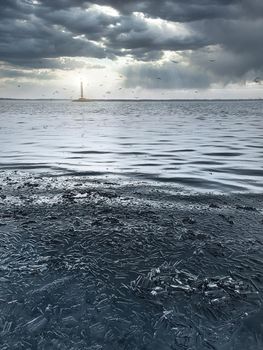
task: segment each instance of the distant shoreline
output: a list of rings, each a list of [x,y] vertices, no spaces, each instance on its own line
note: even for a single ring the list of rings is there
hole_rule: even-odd
[[[210,102],[215,101],[263,101],[263,99],[262,98],[258,98],[256,99],[91,99],[88,101],[93,102],[101,101],[106,102],[167,102],[180,101],[178,102],[185,101],[194,101],[192,102],[199,101],[206,101]],[[31,98],[26,99],[20,98],[0,98],[0,101],[73,101],[70,99],[57,99],[47,98],[45,99],[41,98],[29,99]]]

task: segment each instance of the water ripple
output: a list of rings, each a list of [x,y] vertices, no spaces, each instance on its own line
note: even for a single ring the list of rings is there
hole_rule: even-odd
[[[83,105],[62,101],[54,102],[0,101],[0,165],[2,169],[22,169],[47,172],[54,174],[67,174],[97,176],[122,176],[160,182],[172,182],[182,187],[197,191],[208,191],[212,190],[225,191],[262,191],[263,183],[263,170],[261,166],[263,155],[262,101],[237,101],[227,102],[221,101],[175,102],[93,102]]]

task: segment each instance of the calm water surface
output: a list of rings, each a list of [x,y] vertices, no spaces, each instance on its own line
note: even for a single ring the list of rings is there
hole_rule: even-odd
[[[160,182],[171,182],[195,191],[240,191],[261,192],[263,187],[263,101],[214,101],[128,102],[93,102],[80,104],[67,101],[0,101],[0,169],[25,169],[56,174],[115,175]]]

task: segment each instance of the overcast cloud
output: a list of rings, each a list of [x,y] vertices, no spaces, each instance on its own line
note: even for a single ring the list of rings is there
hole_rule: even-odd
[[[208,89],[216,86],[222,88],[231,84],[238,86],[247,84],[260,86],[263,75],[263,0],[150,0],[98,0],[94,1],[74,0],[7,0],[0,2],[0,57],[1,67],[0,82],[14,78],[54,80],[58,71],[72,71],[85,68],[89,70],[106,69],[111,70],[112,65],[119,66],[118,74],[123,74],[122,88],[165,89]],[[126,58],[130,60],[124,64]]]

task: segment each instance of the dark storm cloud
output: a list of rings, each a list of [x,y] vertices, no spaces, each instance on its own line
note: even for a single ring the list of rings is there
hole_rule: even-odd
[[[19,61],[23,62],[27,60],[29,65],[32,61],[32,67],[36,65],[35,61],[45,58],[55,58],[63,56],[73,57],[82,56],[87,56],[101,58],[105,58],[105,50],[94,43],[85,38],[75,37],[72,32],[66,29],[58,28],[59,23],[50,23],[44,20],[36,10],[37,6],[30,5],[29,1],[16,1],[7,1],[5,6],[1,2],[0,11],[0,60],[12,63],[15,62],[19,65]]]
[[[8,61],[14,59],[25,59],[32,60],[32,59],[57,57],[64,56],[68,56],[72,57],[77,56],[85,56],[90,55],[93,57],[103,58],[105,55],[104,50],[93,43],[79,38],[74,39],[71,34],[65,31],[59,31],[47,26],[36,18],[32,18],[30,22],[16,21],[11,23],[5,19],[0,22],[0,59]]]
[[[106,28],[111,25],[115,25],[118,20],[113,17],[101,12],[97,9],[91,7],[84,10],[78,7],[62,9],[53,9],[51,12],[49,7],[43,7],[45,8],[40,8],[34,13],[39,17],[47,23],[51,25],[59,25],[64,28],[71,33],[78,35],[86,35],[89,39],[94,40],[100,40],[105,33]]]
[[[0,74],[0,79],[6,79],[11,78],[20,79],[27,78],[25,79],[45,80],[55,79],[56,77],[57,76],[53,73],[46,71],[40,71],[42,72],[34,71],[27,71],[16,69],[2,69],[1,67]]]
[[[192,33],[188,35],[180,28],[170,26],[163,23],[157,23],[151,22],[146,18],[142,16],[130,15],[132,16],[125,16],[121,18],[117,27],[112,30],[109,30],[107,39],[108,38],[111,47],[118,49],[122,48],[135,50],[140,49],[147,53],[150,51],[173,50],[173,51],[194,49],[205,46],[210,43],[204,36],[200,36],[198,32]],[[136,51],[133,52],[134,56],[136,57]]]
[[[62,57],[86,57],[115,59],[121,56],[129,56],[144,62],[157,61],[162,57],[164,51],[178,52],[185,64],[176,69],[171,65],[160,66],[149,64],[147,69],[142,65],[134,65],[131,69],[133,76],[129,83],[135,85],[141,84],[140,75],[151,75],[152,69],[158,71],[166,77],[162,82],[163,87],[169,87],[196,86],[205,87],[214,82],[238,82],[253,74],[262,75],[263,69],[262,65],[263,59],[262,41],[263,23],[263,0],[147,0],[96,0],[92,1],[76,0],[8,0],[0,2],[0,60],[18,66],[32,68],[46,68],[57,69],[59,64],[53,60]],[[93,5],[109,6],[117,11],[117,15],[104,8]],[[210,62],[211,54],[208,49],[213,47],[214,62]],[[147,78],[147,86],[152,84],[155,79]],[[202,72],[204,77],[201,79],[198,72]],[[168,78],[175,75],[176,80]],[[152,19],[163,19],[158,22]],[[126,74],[130,77],[129,69]]]
[[[125,82],[125,87],[130,88],[141,87],[146,88],[169,89],[173,88],[182,89],[207,88],[211,83],[211,78],[206,70],[197,69],[193,67],[189,67],[181,65],[174,66],[173,64],[169,63],[164,64],[157,66],[151,63],[145,63],[127,67],[123,72],[126,78],[124,84]]]
[[[262,31],[263,29],[263,19],[258,18],[252,21],[248,21],[243,18],[239,20],[216,20],[212,22],[204,21],[201,26],[199,23],[194,25],[199,33],[203,32],[203,34],[209,32],[209,34],[218,46],[210,52],[206,48],[194,51],[185,54],[186,58],[194,65],[208,69],[214,76],[214,78],[225,83],[236,82],[240,79],[253,79],[253,75],[262,75],[263,69]]]
[[[260,10],[263,10],[262,0],[179,0],[97,0],[91,1],[81,0],[74,1],[70,0],[59,0],[55,1],[51,0],[44,0],[40,2],[51,9],[61,9],[77,7],[85,8],[90,4],[96,4],[113,7],[122,13],[128,15],[134,12],[142,12],[150,16],[157,17],[178,22],[193,21],[206,19],[223,18],[238,18],[244,15],[246,16],[250,14],[257,17],[262,16],[262,11],[260,14]]]
[[[91,64],[81,60],[71,58],[67,58],[63,57],[64,58],[46,59],[46,58],[39,60],[33,60],[23,59],[25,60],[19,59],[14,59],[10,60],[11,65],[4,65],[4,62],[2,62],[3,67],[1,69],[7,70],[12,69],[17,66],[24,70],[37,69],[62,70],[64,71],[84,68],[87,69],[104,69],[105,67],[104,65],[96,64]]]

